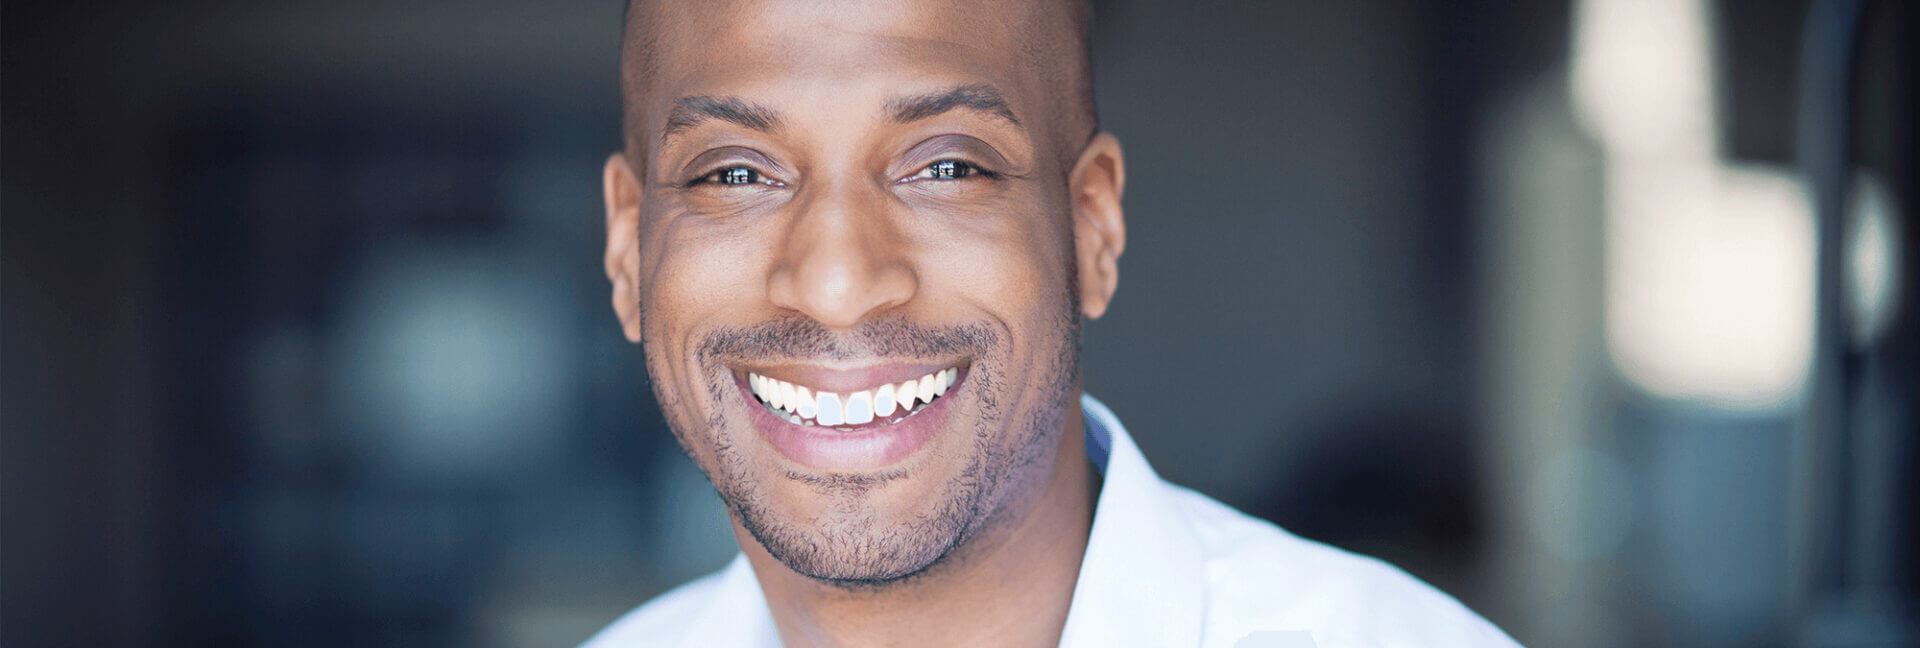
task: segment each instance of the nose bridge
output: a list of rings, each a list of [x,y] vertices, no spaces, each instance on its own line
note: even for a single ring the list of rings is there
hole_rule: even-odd
[[[770,278],[769,295],[776,305],[802,313],[832,328],[852,328],[869,316],[908,302],[917,290],[916,279],[899,248],[899,236],[889,215],[885,190],[865,182],[845,181],[814,184],[806,189],[789,221],[786,241]]]

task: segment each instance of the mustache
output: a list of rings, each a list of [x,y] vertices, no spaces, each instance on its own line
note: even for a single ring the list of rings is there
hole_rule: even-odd
[[[878,357],[909,358],[937,358],[968,354],[980,354],[999,345],[1000,337],[996,330],[982,322],[943,326],[924,326],[898,315],[867,320],[851,331],[838,332],[806,316],[792,315],[745,327],[721,327],[706,333],[699,346],[701,356],[706,359],[760,360],[779,359],[851,360]]]

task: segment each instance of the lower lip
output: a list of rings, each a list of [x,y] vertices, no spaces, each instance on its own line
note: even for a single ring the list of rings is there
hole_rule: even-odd
[[[847,432],[827,427],[794,424],[777,416],[753,396],[747,384],[736,376],[736,382],[754,423],[773,447],[789,460],[821,472],[870,472],[895,465],[929,444],[944,423],[953,397],[965,383],[966,375],[963,371],[945,394],[921,410],[893,424],[867,425]]]

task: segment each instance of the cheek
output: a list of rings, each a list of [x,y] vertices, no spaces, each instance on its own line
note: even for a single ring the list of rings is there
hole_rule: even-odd
[[[648,362],[658,389],[667,390],[663,401],[689,406],[710,400],[704,389],[708,379],[696,362],[701,332],[723,324],[753,324],[735,314],[764,290],[764,268],[760,265],[768,256],[767,242],[744,236],[739,227],[689,217],[677,218],[666,217],[648,235],[640,250],[644,336],[647,340]]]
[[[949,227],[942,227],[925,248],[930,251],[922,261],[923,274],[936,278],[934,285],[944,288],[941,301],[955,301],[1002,321],[1012,335],[1016,364],[1030,352],[1048,327],[1056,326],[1068,300],[1070,233],[1065,227],[1066,217],[1037,199],[1029,198],[1021,204],[1007,204],[992,212],[951,219]]]
[[[684,217],[662,228],[642,249],[643,296],[647,299],[648,314],[654,316],[669,335],[684,333],[687,325],[696,324],[740,302],[744,296],[759,294],[764,288],[764,262],[769,256],[767,242],[742,235],[738,227],[721,227]]]

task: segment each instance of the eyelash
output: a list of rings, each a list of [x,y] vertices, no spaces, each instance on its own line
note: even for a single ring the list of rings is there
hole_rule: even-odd
[[[914,175],[899,181],[903,183],[924,180],[950,181],[976,177],[987,179],[997,178],[998,174],[983,167],[966,161],[951,159],[944,159],[928,164]],[[941,177],[944,173],[948,177]]]
[[[754,184],[764,184],[777,187],[785,184],[768,178],[757,170],[743,165],[732,165],[714,170],[696,177],[686,183],[685,187],[690,188],[705,184],[711,184],[719,186],[744,186]],[[744,180],[740,182],[727,182],[729,175]]]
[[[997,179],[999,174],[978,165],[960,160],[944,159],[930,163],[911,176],[896,182],[903,183],[925,180],[940,181],[955,181],[975,177],[986,179]],[[689,188],[705,184],[721,186],[744,186],[754,184],[765,184],[778,187],[784,184],[766,177],[756,169],[742,165],[731,165],[700,175],[684,184]]]

